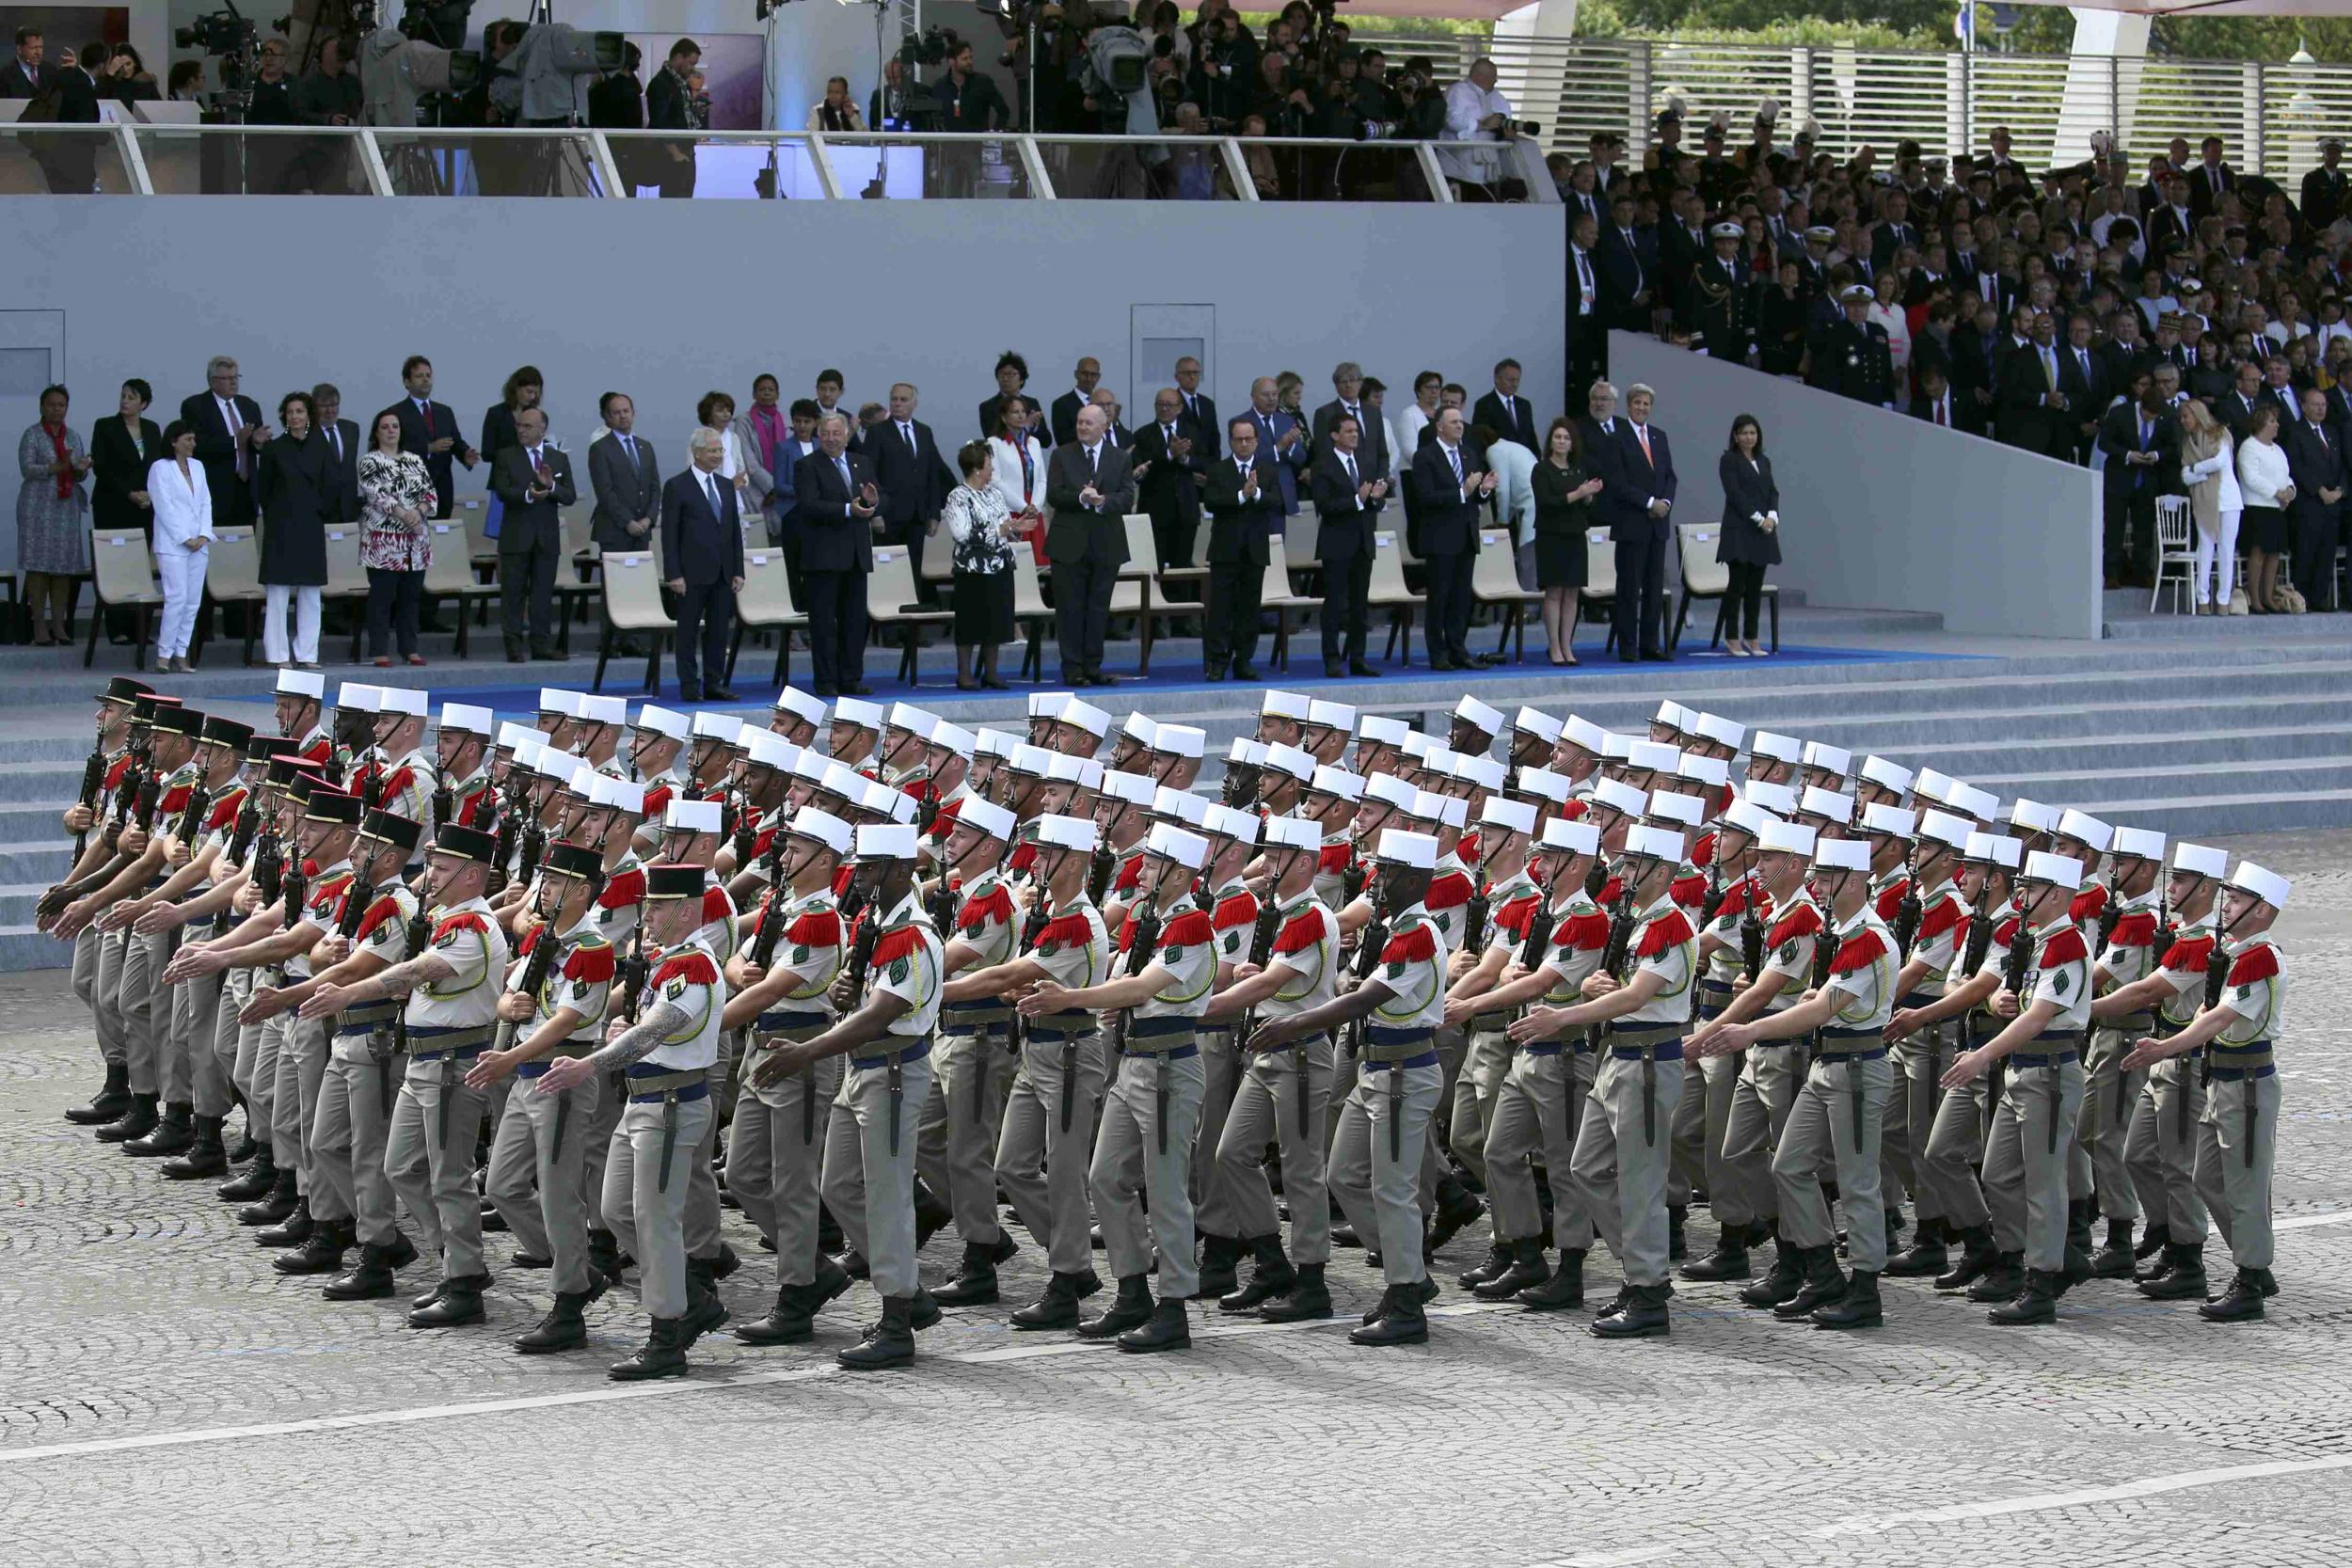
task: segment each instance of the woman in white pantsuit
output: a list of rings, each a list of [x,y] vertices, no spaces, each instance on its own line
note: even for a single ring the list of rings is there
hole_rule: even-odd
[[[214,527],[211,496],[204,471],[193,459],[197,435],[190,425],[175,420],[164,434],[167,454],[150,467],[145,486],[153,509],[154,554],[164,599],[156,641],[155,668],[158,673],[190,673],[185,654],[203,593]]]

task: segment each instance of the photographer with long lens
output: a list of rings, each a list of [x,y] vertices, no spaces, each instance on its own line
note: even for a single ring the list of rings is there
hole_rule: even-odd
[[[1498,70],[1490,58],[1476,59],[1464,80],[1454,83],[1445,93],[1445,136],[1448,141],[1508,143],[1518,129],[1508,99],[1497,89]],[[1457,198],[1475,196],[1487,200],[1525,199],[1524,182],[1509,175],[1506,161],[1499,147],[1495,150],[1441,149],[1438,155],[1443,170],[1455,186]]]
[[[1085,103],[1095,121],[1088,128],[1104,135],[1156,138],[1160,130],[1155,100],[1150,88],[1151,44],[1121,18],[1098,16],[1087,35],[1077,74]],[[1154,143],[1138,150],[1131,145],[1110,148],[1096,173],[1090,197],[1133,198],[1155,194],[1152,172],[1168,163],[1167,148]]]

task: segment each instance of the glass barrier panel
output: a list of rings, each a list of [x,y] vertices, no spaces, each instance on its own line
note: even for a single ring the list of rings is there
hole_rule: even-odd
[[[54,194],[131,194],[135,189],[110,126],[0,125],[0,195]]]
[[[824,199],[825,192],[806,138],[748,135],[705,136],[658,132],[606,131],[625,195],[633,197],[715,199]]]
[[[1325,142],[1309,144],[1245,138],[1240,141],[1244,160],[1261,201],[1321,201],[1429,202],[1434,199],[1420,159],[1418,142],[1379,139],[1350,143]]]
[[[140,124],[133,129],[155,195],[240,194],[258,195],[370,195],[359,137],[356,133],[243,130],[231,127],[191,127]]]
[[[571,132],[478,134],[458,130],[378,130],[375,134],[394,196],[600,197],[606,195],[589,137]]]
[[[846,198],[882,199],[1030,199],[1036,196],[1015,139],[983,136],[827,136],[824,141],[841,196]]]
[[[1204,136],[1118,141],[1040,137],[1040,153],[1057,199],[1176,199],[1206,201],[1237,199],[1217,139]]]

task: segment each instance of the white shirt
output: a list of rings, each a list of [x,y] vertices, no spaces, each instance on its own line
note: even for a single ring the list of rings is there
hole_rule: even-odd
[[[1496,140],[1498,134],[1481,130],[1478,123],[1488,115],[1512,116],[1510,101],[1496,88],[1481,88],[1471,81],[1462,80],[1448,88],[1445,99],[1445,138],[1450,141]],[[1502,161],[1501,150],[1440,149],[1438,155],[1446,175],[1474,183],[1490,183],[1502,176]]]
[[[2259,439],[2248,439],[2239,445],[2237,451],[2237,469],[2244,504],[2249,507],[2274,508],[2280,506],[2276,492],[2291,483],[2290,465],[2282,447],[2275,442],[2265,443]]]

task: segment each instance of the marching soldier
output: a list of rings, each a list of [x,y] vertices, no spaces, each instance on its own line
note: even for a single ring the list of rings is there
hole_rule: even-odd
[[[690,1151],[702,1143],[712,1116],[708,1084],[727,993],[715,957],[690,936],[699,922],[709,874],[701,866],[663,864],[647,873],[645,932],[662,957],[643,984],[626,987],[601,1048],[589,1054],[556,1058],[539,1076],[531,1095],[553,1101],[609,1072],[620,1071],[627,1107],[612,1137],[601,1197],[603,1213],[641,1270],[641,1299],[650,1320],[647,1340],[635,1354],[607,1370],[612,1380],[629,1381],[681,1375],[688,1369],[685,1354],[701,1335],[725,1322],[726,1307],[688,1268],[685,1215]]]
[[[1813,382],[1826,391],[1888,409],[1894,405],[1894,380],[1890,341],[1884,328],[1867,318],[1876,296],[1867,285],[1857,283],[1846,287],[1839,295],[1844,316],[1814,335],[1810,347],[1815,371]]]
[[[383,810],[409,821],[422,824],[429,820],[434,763],[421,747],[428,709],[427,693],[414,689],[376,688],[374,764],[358,771],[355,790],[368,810]]]
[[[432,791],[437,819],[440,813],[439,799],[445,791],[449,801],[448,819],[457,825],[488,829],[494,813],[497,791],[492,776],[492,741],[495,721],[492,711],[484,706],[444,702],[435,742],[436,761],[432,775]],[[438,819],[423,826],[437,829]]]
[[[44,902],[107,865],[114,852],[106,830],[124,778],[134,764],[128,746],[136,698],[154,694],[147,683],[118,675],[96,699],[96,736],[90,760],[98,771],[98,788],[91,790],[86,766],[83,797],[62,815],[62,830],[77,836],[78,856],[56,889],[51,889]],[[102,1127],[119,1120],[133,1107],[128,1085],[127,1041],[114,1024],[115,1011],[102,1000],[99,985],[103,935],[93,922],[72,933],[57,932],[53,918],[44,918],[45,928],[74,944],[71,974],[76,998],[91,1009],[104,1076],[100,1091],[86,1104],[68,1109],[66,1119],[78,1125]]]
[[[1997,1245],[2002,1253],[2022,1252],[2025,1273],[2020,1294],[1988,1312],[1994,1324],[2030,1324],[2055,1321],[2057,1297],[2078,1280],[2068,1256],[2067,1166],[2079,1111],[2083,1076],[2078,1049],[2090,1008],[2090,953],[2079,927],[2067,911],[2083,879],[2079,863],[2066,855],[2030,851],[2017,883],[2019,919],[2003,988],[1992,1009],[2010,1022],[1988,1042],[1959,1056],[1943,1080],[1947,1088],[1963,1087],[1998,1061],[2007,1069],[2006,1085],[1992,1111],[1982,1179],[1993,1206]]]
[[[1691,286],[1696,315],[1692,343],[1715,358],[1753,364],[1757,353],[1756,284],[1739,254],[1745,231],[1738,221],[1723,221],[1709,228],[1711,250],[1692,267]]]
[[[2195,1162],[2196,1186],[2232,1252],[2236,1270],[2229,1291],[2199,1310],[2207,1321],[2234,1322],[2264,1317],[2265,1299],[2279,1291],[2271,1270],[2273,1237],[2270,1196],[2280,1101],[2274,1045],[2283,1027],[2288,979],[2280,944],[2269,933],[2292,889],[2286,879],[2243,860],[2221,893],[2218,940],[2230,945],[2231,964],[2217,992],[2185,1029],[2166,1039],[2138,1039],[2123,1062],[2126,1072],[2202,1050],[2207,1089]]]
[[[1212,915],[1193,902],[1190,884],[1207,863],[1209,841],[1202,835],[1161,822],[1146,840],[1146,887],[1121,926],[1118,944],[1125,974],[1074,990],[1050,980],[1035,988],[1018,1006],[1025,1018],[1086,1009],[1111,1015],[1114,1051],[1089,1180],[1118,1291],[1110,1307],[1077,1329],[1085,1338],[1115,1338],[1122,1350],[1148,1354],[1189,1345],[1185,1303],[1200,1291],[1189,1167],[1206,1086],[1197,1033],[1219,966]],[[1158,1246],[1158,1300],[1150,1291],[1152,1243]],[[1147,1183],[1152,1197],[1147,1228],[1142,1196]]]
[[[914,883],[919,836],[911,825],[875,824],[855,829],[856,879],[867,901],[848,965],[833,993],[837,1006],[856,1008],[812,1038],[772,1045],[752,1069],[751,1085],[764,1089],[820,1060],[849,1055],[828,1129],[821,1176],[823,1195],[850,1246],[866,1259],[883,1310],[859,1344],[837,1353],[836,1360],[848,1370],[878,1370],[911,1363],[915,1331],[937,1322],[940,1310],[919,1285],[914,1196],[916,1117],[931,1085],[930,1053],[942,994],[942,945],[925,912]],[[836,719],[852,702],[836,703]]]
[[[1939,1275],[1947,1270],[1948,1243],[1958,1235],[1950,1212],[1953,1185],[1975,1185],[1964,1165],[1958,1172],[1931,1170],[1930,1147],[1937,1122],[1946,1031],[1933,1024],[1919,1037],[1897,1034],[1890,1021],[1887,1036],[1896,1081],[1890,1106],[1901,1104],[1916,1223],[1912,1245],[1888,1259],[1885,1274],[1898,1277]],[[1921,814],[1910,872],[1917,916],[1896,986],[1899,1010],[1924,1007],[1942,995],[1958,973],[1971,909],[1955,879],[1972,831],[1966,819],[1931,808]],[[1974,1212],[1982,1200],[1961,1196],[1970,1225],[1980,1225]]]
[[[2085,1066],[2086,1084],[2077,1140],[2092,1165],[2096,1200],[2107,1222],[2105,1246],[2090,1259],[2093,1278],[2130,1278],[2136,1267],[2133,1233],[2141,1208],[2127,1157],[2127,1132],[2145,1080],[2118,1067],[2132,1041],[2150,1034],[2153,1021],[2144,1010],[2121,1017],[2108,1026],[2098,1024],[2095,1000]],[[2154,973],[2163,952],[2157,948],[2163,910],[2164,835],[2147,829],[2117,826],[2107,846],[2111,895],[2102,925],[2107,927],[2093,974],[2095,997],[2129,985]],[[2157,1196],[2152,1191],[2146,1200],[2153,1210]]]
[[[1199,1298],[1220,1298],[1238,1291],[1237,1267],[1249,1249],[1241,1221],[1240,1197],[1216,1158],[1226,1121],[1245,1070],[1233,1029],[1202,1014],[1196,1037],[1203,1070],[1204,1090],[1191,1163],[1197,1229],[1200,1245]],[[1258,843],[1262,824],[1255,812],[1213,804],[1202,823],[1211,848],[1200,882],[1207,891],[1216,957],[1216,986],[1225,989],[1235,983],[1235,971],[1247,964],[1263,908],[1241,876]],[[1290,752],[1311,769],[1311,762],[1294,747],[1269,748]]]
[[[517,949],[496,1009],[501,1025],[495,1047],[477,1057],[464,1078],[469,1088],[485,1094],[513,1074],[520,1089],[507,1094],[498,1117],[484,1190],[516,1242],[516,1267],[550,1268],[555,1305],[548,1316],[514,1342],[521,1354],[546,1354],[576,1348],[587,1340],[582,1310],[607,1288],[607,1277],[593,1268],[587,1241],[592,1201],[584,1184],[584,1146],[592,1134],[604,1087],[601,1075],[591,1075],[576,1089],[545,1096],[529,1091],[554,1061],[591,1054],[599,1045],[617,966],[614,946],[600,928],[597,890],[606,874],[595,848],[561,842],[550,849],[542,878],[544,906]]]
[[[1794,1006],[1755,1022],[1723,1025],[1697,1050],[1703,1056],[1739,1049],[1756,1040],[1814,1033],[1820,1044],[1771,1164],[1779,1199],[1781,1268],[1741,1297],[1756,1306],[1767,1294],[1777,1318],[1810,1320],[1817,1328],[1873,1327],[1883,1320],[1878,1284],[1888,1250],[1880,1195],[1882,1121],[1892,1081],[1883,1032],[1892,1009],[1898,963],[1895,943],[1868,898],[1869,848],[1858,840],[1819,842],[1813,857],[1814,886],[1831,900],[1831,933],[1838,942],[1825,983]],[[1847,1225],[1851,1279],[1837,1266],[1834,1230],[1819,1180],[1823,1168],[1834,1168]]]

